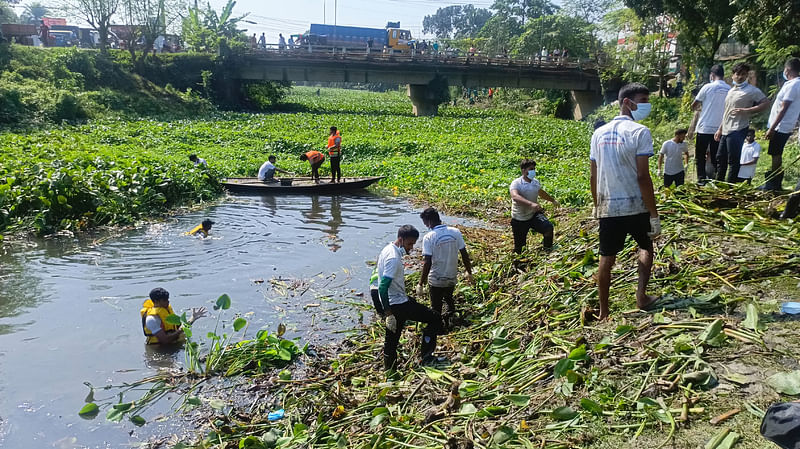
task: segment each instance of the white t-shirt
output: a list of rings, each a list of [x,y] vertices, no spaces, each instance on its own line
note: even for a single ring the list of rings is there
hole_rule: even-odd
[[[202,166],[207,166],[206,160],[202,158],[197,158],[197,159],[194,163],[195,166],[204,165]]]
[[[529,182],[525,181],[524,176],[520,176],[520,177],[512,181],[509,187],[509,192],[516,189],[522,197],[533,202],[537,202],[539,191],[542,188],[540,182],[534,178]],[[533,208],[527,204],[521,204],[512,199],[511,210],[512,218],[521,221],[526,221],[531,219],[535,214]]]
[[[748,163],[759,157],[761,149],[760,145],[755,141],[751,144],[745,142],[742,148],[740,159],[740,164]],[[738,177],[745,179],[752,179],[755,174],[757,164],[752,164],[748,165],[741,165],[739,170]]]
[[[754,106],[766,99],[766,95],[758,88],[746,82],[746,83],[735,86],[730,89],[726,97],[723,115],[722,130],[722,135],[727,135],[733,132],[748,128],[750,124],[752,113],[741,113],[733,114],[733,109],[742,108],[749,108]]]
[[[151,335],[154,335],[162,330],[161,325],[161,320],[159,316],[153,315],[148,315],[145,319],[145,326],[151,333]]]
[[[787,134],[792,133],[800,115],[800,78],[795,78],[784,83],[784,84],[778,93],[772,106],[767,126],[771,127],[775,121],[784,101],[790,101],[791,103],[780,124],[776,127],[776,131]]]
[[[704,134],[714,134],[718,130],[723,118],[724,105],[726,96],[731,87],[723,80],[716,80],[716,81],[705,84],[700,90],[695,99],[697,101],[702,103],[702,107],[696,129],[697,133]]]
[[[684,153],[688,154],[688,147],[686,142],[678,143],[673,140],[669,140],[664,142],[660,151],[659,154],[664,155],[664,174],[669,175],[674,175],[684,171],[684,168],[682,160],[682,154]]]
[[[446,287],[455,285],[457,280],[458,258],[460,250],[465,248],[465,244],[461,233],[458,229],[440,224],[434,228],[424,236],[422,244],[422,252],[423,256],[431,256],[432,262],[431,269],[429,275],[429,285],[436,287]]]
[[[390,306],[404,303],[408,301],[405,289],[403,256],[404,250],[390,242],[381,252],[378,258],[377,269],[378,267],[378,274],[381,279],[385,277],[390,277],[392,281],[388,289],[389,301]]]
[[[275,170],[275,166],[270,161],[266,161],[260,168],[258,174],[258,179],[261,180],[269,179],[274,177]]]
[[[637,165],[636,160],[638,156],[653,157],[653,140],[649,129],[626,116],[618,116],[608,123],[594,131],[591,141],[590,159],[597,164],[597,201],[596,212],[598,218],[614,217],[635,215],[647,212],[637,180]]]

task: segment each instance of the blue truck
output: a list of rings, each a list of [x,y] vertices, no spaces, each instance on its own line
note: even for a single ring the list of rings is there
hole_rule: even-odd
[[[323,24],[311,24],[308,34],[321,37],[323,42],[329,46],[344,47],[365,47],[371,39],[372,41],[372,48],[379,51],[385,48],[397,51],[406,51],[410,48],[408,44],[411,39],[410,31],[397,28],[373,28],[331,25]]]

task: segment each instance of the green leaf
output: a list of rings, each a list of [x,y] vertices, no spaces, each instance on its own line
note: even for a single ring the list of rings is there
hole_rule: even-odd
[[[124,416],[127,410],[124,410],[113,408],[107,413],[106,418],[107,420],[113,422],[120,422]]]
[[[142,426],[147,423],[146,422],[146,421],[142,416],[138,415],[135,415],[130,418],[131,422],[137,426]]]
[[[749,223],[742,228],[742,232],[749,232],[753,229],[754,225],[754,221],[750,221]]]
[[[705,343],[709,343],[717,337],[722,331],[724,323],[723,319],[716,319],[711,323],[699,334],[698,338]]]
[[[374,429],[380,425],[380,424],[389,419],[389,416],[385,414],[380,414],[382,415],[377,415],[373,417],[370,421],[369,426],[372,429]]]
[[[92,402],[86,404],[82,407],[78,413],[82,418],[91,419],[97,416],[99,412],[99,408],[97,404]]]
[[[620,325],[616,328],[615,332],[618,337],[626,334],[632,331],[635,327],[632,325]]]
[[[571,351],[568,357],[568,359],[575,361],[581,360],[585,360],[588,358],[586,348],[583,344]]]
[[[247,320],[243,318],[240,317],[235,320],[233,324],[234,331],[238,332],[240,330],[246,326],[247,324]]]
[[[495,406],[489,406],[479,411],[476,416],[481,417],[490,417],[499,416],[507,413],[507,409],[505,407]]]
[[[58,195],[57,197],[57,201],[60,205],[64,205],[67,204],[67,199],[66,197],[62,195]]]
[[[515,438],[516,434],[514,430],[507,426],[500,426],[495,432],[491,439],[494,444],[500,445],[507,442],[512,439]]]
[[[195,396],[190,396],[186,398],[185,403],[189,405],[196,406],[202,405],[202,402],[199,397]]]
[[[292,379],[292,374],[289,370],[283,369],[285,370],[280,371],[279,375],[279,379],[282,380],[287,381]]]
[[[255,436],[251,435],[241,439],[238,446],[239,449],[266,449],[267,447],[262,440]]]
[[[555,409],[551,412],[551,417],[558,421],[566,421],[575,418],[579,413],[570,407],[566,406],[562,406]]]
[[[207,402],[209,402],[210,407],[216,410],[220,411],[224,409],[226,405],[226,403],[225,402],[219,399],[211,399]]]
[[[458,413],[458,415],[471,415],[477,413],[478,409],[471,403],[466,403],[461,405],[461,407]]]
[[[602,406],[598,403],[590,399],[586,398],[582,398],[580,402],[581,407],[585,410],[595,415],[601,415],[603,411]]]
[[[171,325],[180,326],[182,323],[180,316],[179,316],[175,314],[169,314],[165,319],[166,323]]]
[[[517,406],[521,407],[525,407],[529,405],[530,401],[530,396],[526,395],[510,394],[505,397],[508,401]]]
[[[372,416],[376,416],[380,415],[389,414],[389,409],[386,407],[376,407],[372,412]]]
[[[742,324],[745,328],[758,331],[767,329],[766,326],[762,323],[759,322],[759,311],[757,305],[753,302],[749,302],[746,306],[746,317]]]
[[[766,380],[767,384],[777,391],[777,392],[793,396],[800,395],[800,370],[794,370],[796,371],[778,373],[770,377]]]
[[[554,370],[554,374],[555,378],[559,378],[565,376],[568,371],[573,369],[575,362],[567,358],[561,360],[555,365]]]
[[[218,310],[220,309],[225,310],[229,309],[231,305],[231,301],[230,297],[226,294],[223,294],[218,298],[214,307],[214,310]]]

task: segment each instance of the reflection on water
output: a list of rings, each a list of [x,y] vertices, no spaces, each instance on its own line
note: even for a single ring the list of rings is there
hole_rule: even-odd
[[[375,259],[381,247],[394,238],[398,225],[409,223],[421,228],[418,216],[402,201],[372,195],[231,197],[222,204],[161,223],[150,224],[103,241],[66,239],[43,240],[30,247],[0,255],[0,447],[52,447],[57,442],[72,441],[76,447],[118,447],[146,439],[160,423],[137,428],[129,423],[108,423],[101,418],[88,422],[76,416],[86,394],[83,382],[88,381],[97,386],[137,381],[162,368],[181,367],[185,358],[179,347],[165,351],[145,344],[138,311],[151,288],[158,286],[168,289],[176,313],[191,307],[210,306],[221,293],[228,293],[234,302],[222,320],[241,315],[249,319],[248,336],[263,328],[273,330],[284,321],[288,337],[324,344],[338,337],[332,331],[353,327],[360,313],[348,303],[365,301],[351,292],[363,292],[371,271],[366,262]],[[206,218],[216,221],[208,239],[181,235]],[[214,316],[196,322],[195,336],[214,330]]]

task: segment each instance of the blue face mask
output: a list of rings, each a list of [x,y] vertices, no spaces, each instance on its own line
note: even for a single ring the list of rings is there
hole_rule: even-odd
[[[533,180],[536,174],[536,173],[535,169],[529,169],[527,173],[527,178]]]
[[[652,109],[652,105],[649,103],[637,103],[637,110],[631,110],[631,114],[634,121],[640,121],[645,119],[650,113]]]
[[[788,81],[788,79],[786,75],[786,73],[784,70],[782,73],[781,71],[781,77],[784,79],[782,80]]]

